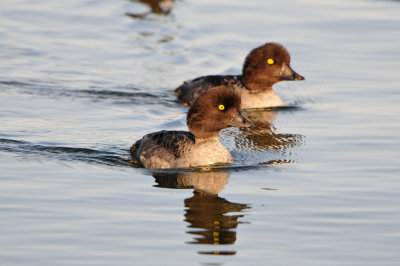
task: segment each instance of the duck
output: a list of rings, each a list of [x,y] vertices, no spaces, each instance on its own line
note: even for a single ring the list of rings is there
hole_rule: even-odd
[[[174,92],[180,102],[186,105],[191,105],[197,97],[206,91],[216,86],[230,86],[235,88],[241,95],[242,105],[243,109],[276,107],[284,105],[283,101],[274,91],[272,87],[276,82],[287,80],[305,80],[305,78],[293,70],[290,65],[290,55],[287,49],[282,44],[271,42],[258,47],[252,50],[245,58],[241,75],[213,75],[203,76],[183,82]]]
[[[147,168],[189,168],[223,164],[232,164],[234,161],[231,154],[219,141],[219,133],[222,129],[233,126],[236,127],[250,127],[253,125],[241,114],[241,97],[235,89],[229,86],[217,86],[208,90],[198,97],[193,103],[187,113],[186,121],[189,131],[168,131],[164,130],[148,134],[134,143],[130,149],[131,159]]]

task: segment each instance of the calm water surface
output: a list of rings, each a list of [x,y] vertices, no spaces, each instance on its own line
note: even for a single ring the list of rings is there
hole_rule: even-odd
[[[400,85],[400,1],[339,1],[288,0],[210,1],[176,0],[135,2],[119,0],[25,1],[4,1],[0,13],[0,265],[306,265],[398,265],[400,260]],[[150,132],[163,129],[185,130],[186,107],[179,105],[170,91],[184,80],[207,74],[237,74],[248,51],[268,41],[282,42],[292,54],[292,67],[307,78],[302,82],[281,82],[274,88],[286,103],[286,107],[272,110],[247,111],[247,115],[257,126],[252,129],[225,129],[220,139],[232,153],[236,162],[232,167],[219,169],[150,171],[127,163],[128,148],[137,139]]]

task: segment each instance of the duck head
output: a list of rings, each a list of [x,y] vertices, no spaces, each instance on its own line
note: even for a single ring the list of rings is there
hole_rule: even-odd
[[[194,134],[196,138],[207,138],[219,136],[219,131],[230,126],[241,127],[249,127],[253,125],[241,114],[241,98],[237,91],[232,88],[224,86],[218,86],[209,90],[198,97],[192,105],[188,112],[187,119],[187,124],[190,131]]]
[[[243,81],[247,88],[253,91],[259,91],[269,89],[271,89],[273,84],[283,80],[304,80],[305,78],[294,71],[290,65],[290,57],[289,53],[285,47],[278,43],[267,43],[254,49],[249,53],[244,62],[242,75]]]

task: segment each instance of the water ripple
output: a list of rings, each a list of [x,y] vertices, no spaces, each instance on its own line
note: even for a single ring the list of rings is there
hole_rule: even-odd
[[[64,85],[37,81],[27,82],[0,80],[0,88],[11,89],[15,90],[16,88],[21,93],[50,97],[64,97],[78,99],[88,99],[92,101],[111,101],[118,104],[141,104],[145,105],[160,104],[167,106],[176,106],[176,99],[170,91],[162,89],[158,91],[152,90],[152,93],[130,86],[118,86],[114,88],[110,88],[106,89],[101,87],[97,87],[91,86],[90,89],[81,89],[69,88]]]
[[[86,148],[66,147],[62,146],[52,146],[35,144],[25,141],[16,140],[10,139],[5,139],[1,138],[0,141],[0,152],[9,152],[20,155],[24,158],[32,158],[33,155],[38,156],[50,158],[56,158],[60,160],[75,161],[82,161],[92,163],[103,164],[113,166],[124,165],[128,164],[126,160],[122,158],[121,154],[118,153],[100,150],[97,150]]]

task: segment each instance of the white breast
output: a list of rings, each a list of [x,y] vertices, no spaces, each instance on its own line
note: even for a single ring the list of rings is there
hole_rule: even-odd
[[[183,158],[178,159],[176,163],[178,164],[174,167],[190,167],[210,165],[218,163],[232,163],[234,162],[232,157],[228,150],[220,143],[218,137],[207,139],[196,139],[196,142],[190,154],[189,154]]]
[[[257,108],[264,108],[271,107],[282,106],[284,103],[278,95],[271,89],[271,90],[259,92],[260,93],[251,93],[247,90],[242,90],[241,94],[242,104],[242,108],[244,109]]]

